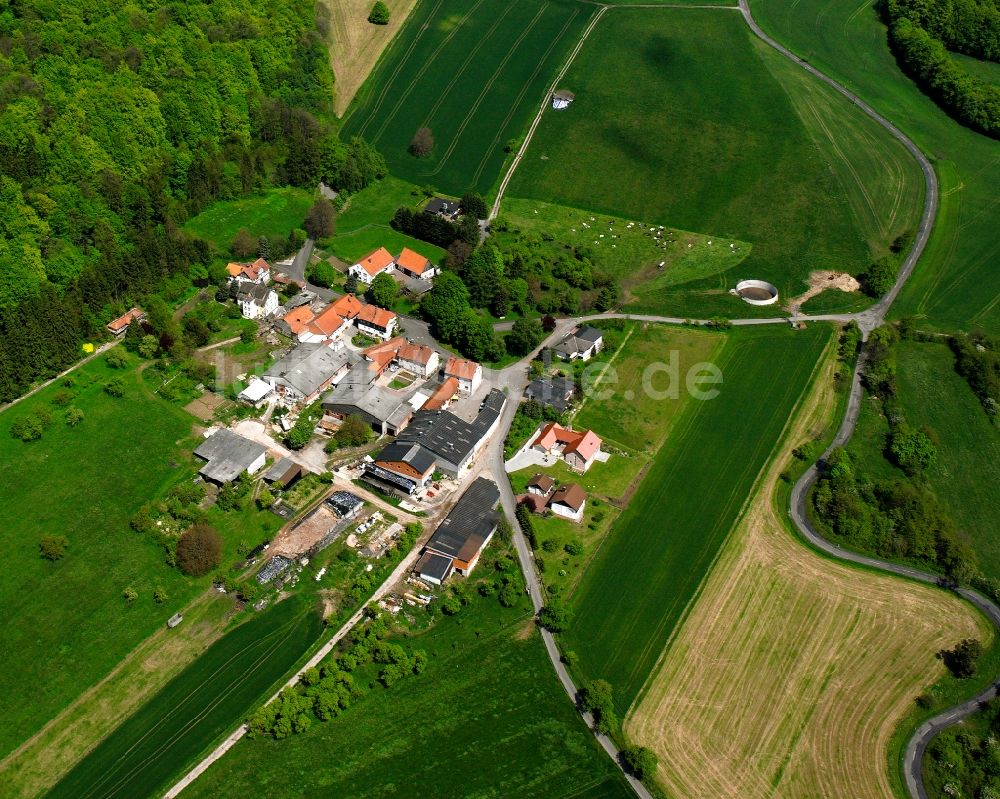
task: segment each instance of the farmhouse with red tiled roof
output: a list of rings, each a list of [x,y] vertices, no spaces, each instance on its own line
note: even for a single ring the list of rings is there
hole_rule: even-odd
[[[380,247],[362,258],[348,269],[350,275],[354,275],[358,281],[366,285],[370,285],[376,276],[383,273],[392,273],[395,268],[395,262],[392,255],[384,247]]]
[[[602,440],[591,430],[580,432],[569,429],[552,421],[540,428],[531,446],[550,455],[560,456],[573,469],[580,472],[586,472],[601,453]]]

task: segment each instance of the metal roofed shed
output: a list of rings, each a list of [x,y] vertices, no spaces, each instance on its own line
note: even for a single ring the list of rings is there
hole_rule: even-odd
[[[428,541],[426,550],[453,559],[456,571],[467,576],[474,568],[482,551],[489,543],[500,521],[500,514],[494,510],[501,496],[496,484],[480,476],[471,485]]]
[[[414,569],[414,574],[421,579],[433,585],[441,585],[451,573],[454,564],[452,559],[430,551],[424,553],[418,561]]]
[[[285,489],[290,488],[298,479],[302,477],[304,471],[302,466],[286,456],[281,458],[274,463],[263,473],[262,478],[269,483],[280,482]]]
[[[353,518],[359,514],[364,502],[359,497],[352,493],[347,491],[336,491],[324,501],[340,518]]]
[[[206,479],[219,484],[229,483],[245,471],[252,475],[264,465],[267,450],[259,444],[243,437],[226,428],[220,428],[208,436],[195,450],[194,454],[207,462],[201,469],[199,473]]]
[[[250,381],[249,385],[240,392],[238,398],[256,407],[261,402],[267,398],[273,391],[272,387],[266,382],[255,377]]]

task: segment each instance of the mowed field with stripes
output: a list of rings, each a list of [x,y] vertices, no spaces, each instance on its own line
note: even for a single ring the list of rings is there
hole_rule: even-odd
[[[323,628],[320,615],[312,610],[307,600],[291,598],[258,615],[225,635],[91,752],[48,793],[50,799],[135,799],[161,794],[175,778],[219,737],[235,728],[253,706],[279,680],[318,638]]]
[[[506,155],[504,145],[523,132],[545,95],[556,72],[598,7],[570,0],[422,0],[357,97],[341,131],[344,138],[362,134],[386,156],[393,175],[457,195],[471,188],[486,193],[496,183]],[[431,156],[417,159],[407,151],[415,132],[422,127],[430,127],[436,144]]]
[[[717,398],[702,401],[689,397],[670,435],[597,557],[591,562],[572,601],[574,619],[564,635],[566,649],[576,652],[585,677],[607,679],[614,687],[616,707],[623,716],[654,667],[730,533],[807,385],[822,351],[832,335],[831,328],[819,325],[796,332],[780,326],[736,330],[714,361],[724,375]]]

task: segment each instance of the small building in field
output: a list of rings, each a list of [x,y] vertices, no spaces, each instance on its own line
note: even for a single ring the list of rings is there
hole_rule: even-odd
[[[144,311],[137,307],[133,307],[127,312],[121,316],[113,320],[106,325],[106,329],[116,337],[123,337],[132,323],[141,323],[145,320],[146,316]]]
[[[375,338],[387,340],[393,337],[398,324],[398,318],[394,312],[371,305],[366,305],[357,315],[354,320],[359,331]]]
[[[229,282],[246,283],[264,285],[270,282],[271,276],[270,266],[264,258],[259,258],[251,264],[230,262],[226,268]]]
[[[574,483],[568,483],[560,486],[552,495],[547,506],[555,515],[578,522],[583,518],[586,504],[586,494],[580,486]]]
[[[482,382],[482,368],[480,364],[470,360],[454,357],[449,357],[444,370],[445,377],[451,377],[458,381],[459,395],[468,396],[474,393]]]
[[[440,362],[439,354],[429,346],[407,342],[399,347],[396,354],[396,360],[400,368],[408,370],[423,378],[431,377],[437,370]]]
[[[424,212],[442,217],[449,220],[455,220],[461,213],[461,209],[458,201],[437,197],[433,197],[424,207]]]
[[[566,89],[561,89],[553,92],[551,101],[553,109],[562,110],[568,107],[575,100],[575,95],[573,92]]]
[[[587,361],[603,349],[603,333],[599,329],[588,326],[581,326],[573,333],[569,335],[553,348],[562,359],[569,361],[579,359]]]
[[[483,551],[489,543],[498,527],[501,516],[495,510],[500,498],[500,493],[496,484],[480,476],[472,483],[428,541],[425,551],[450,559],[454,570],[467,577],[474,569]]]
[[[429,259],[413,250],[404,247],[400,254],[395,259],[397,270],[410,277],[425,281],[431,281],[439,271]]]
[[[436,553],[427,551],[419,559],[414,569],[414,575],[430,584],[441,586],[447,578],[452,573],[453,559]]]
[[[242,316],[247,319],[262,319],[274,313],[280,307],[277,293],[266,285],[249,282],[242,284],[236,298],[240,308]]]
[[[199,472],[203,478],[219,485],[227,484],[239,477],[243,472],[253,475],[263,467],[266,460],[266,450],[263,446],[240,435],[226,428],[217,428],[208,432],[204,441],[195,449],[194,454],[206,462]]]
[[[552,490],[555,484],[553,478],[548,475],[539,473],[535,475],[527,485],[526,489],[528,493],[539,496],[547,497]]]
[[[550,422],[540,427],[532,441],[531,446],[539,451],[562,458],[569,467],[579,472],[586,472],[601,453],[602,440],[591,430],[578,432],[554,422]]]
[[[349,268],[348,272],[356,277],[359,282],[365,285],[370,285],[376,276],[383,273],[392,273],[395,268],[395,262],[390,252],[382,246],[365,256]]]

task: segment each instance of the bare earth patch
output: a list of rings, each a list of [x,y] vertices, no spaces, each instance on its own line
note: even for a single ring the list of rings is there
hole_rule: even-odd
[[[806,301],[829,289],[838,289],[846,294],[860,291],[860,283],[852,276],[846,273],[827,271],[812,271],[809,276],[807,291],[790,300],[789,309],[795,313]]]
[[[944,669],[933,653],[969,635],[988,642],[993,635],[985,621],[955,597],[933,588],[847,567],[816,555],[793,537],[773,496],[790,449],[823,430],[835,401],[831,389],[832,362],[827,362],[782,449],[706,582],[704,590],[625,721],[629,738],[654,749],[661,759],[657,779],[671,797],[851,797],[857,799],[893,796],[887,767],[890,737],[922,689],[940,677]]]
[[[386,25],[373,25],[366,20],[375,0],[319,0],[319,7],[324,10],[328,20],[328,31],[325,36],[330,54],[330,62],[335,78],[336,97],[334,103],[336,115],[342,116],[388,44],[405,21],[417,0],[384,0],[390,11],[390,23]],[[318,9],[318,17],[324,13]]]

